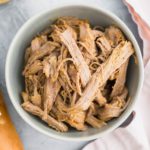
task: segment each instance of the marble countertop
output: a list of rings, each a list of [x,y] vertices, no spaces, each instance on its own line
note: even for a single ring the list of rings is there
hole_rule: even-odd
[[[24,144],[25,148],[25,150],[47,150],[52,148],[54,150],[76,150],[81,149],[84,145],[88,143],[89,142],[67,142],[53,139],[46,136],[40,133],[29,126],[17,113],[13,107],[8,95],[5,82],[5,60],[9,46],[12,40],[16,33],[22,25],[25,22],[31,17],[37,13],[41,11],[50,9],[55,5],[62,3],[73,2],[77,2],[77,1],[81,2],[81,0],[46,0],[10,0],[11,2],[5,5],[1,5],[0,8],[0,88],[3,91],[8,110],[20,136]],[[133,22],[129,13],[126,7],[122,2],[122,0],[86,0],[86,2],[86,3],[91,2],[111,11],[124,21],[131,30],[135,36],[140,46],[141,47],[142,47],[142,43],[141,39],[140,39],[137,31],[137,27],[134,22]],[[83,4],[85,1],[82,0]]]

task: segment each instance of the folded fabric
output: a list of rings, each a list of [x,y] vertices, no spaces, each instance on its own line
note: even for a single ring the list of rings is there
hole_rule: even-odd
[[[150,46],[149,42],[150,38],[150,9],[146,6],[150,6],[150,1],[148,0],[143,0],[145,1],[141,0],[136,1],[134,0],[126,0],[125,4],[127,5],[129,10],[132,15],[133,20],[137,23],[138,27],[139,34],[143,41],[143,52],[144,54],[143,59],[145,66],[150,58]]]
[[[111,133],[103,137],[98,139],[84,147],[83,150],[150,150],[150,123],[149,119],[150,109],[149,110],[150,102],[149,98],[150,96],[150,92],[149,94],[150,86],[150,35],[150,11],[149,7],[150,5],[150,1],[142,0],[126,0],[125,3],[127,6],[129,10],[132,15],[134,21],[137,23],[138,27],[139,34],[143,41],[143,54],[144,52],[143,59],[145,67],[144,75],[145,73],[144,85],[142,90],[141,95],[135,107],[136,115],[135,119],[133,121],[128,127],[124,128],[119,128],[114,131]]]

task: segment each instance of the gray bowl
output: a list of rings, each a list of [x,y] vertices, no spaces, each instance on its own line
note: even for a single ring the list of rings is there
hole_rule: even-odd
[[[6,83],[8,92],[11,100],[16,110],[23,119],[30,125],[37,130],[44,134],[54,138],[64,140],[78,141],[82,141],[91,140],[103,136],[103,135],[112,131],[117,128],[120,124],[124,122],[130,114],[138,98],[141,88],[143,81],[143,66],[141,53],[138,45],[132,33],[128,28],[118,17],[111,13],[96,6],[88,5],[67,5],[63,6],[58,6],[48,11],[39,14],[33,17],[26,22],[20,29],[13,40],[9,49],[7,56],[5,73],[6,77]],[[124,33],[129,40],[132,41],[137,56],[138,64],[136,65],[132,58],[130,61],[127,78],[127,84],[131,98],[131,101],[126,110],[122,113],[120,117],[109,122],[108,125],[100,129],[89,128],[87,131],[81,132],[73,130],[65,133],[61,133],[54,130],[49,127],[44,123],[32,115],[28,113],[22,109],[21,104],[22,99],[20,95],[21,91],[24,89],[23,78],[21,74],[23,69],[25,48],[27,47],[32,39],[36,34],[44,29],[53,22],[57,18],[61,16],[75,16],[81,18],[85,18],[89,20],[94,25],[108,26],[109,25],[114,24],[121,28]]]

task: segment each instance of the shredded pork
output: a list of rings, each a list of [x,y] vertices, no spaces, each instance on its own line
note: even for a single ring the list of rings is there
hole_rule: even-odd
[[[23,101],[22,107],[28,112],[38,117],[49,125],[49,126],[58,131],[64,132],[68,131],[69,127],[72,127],[80,131],[88,130],[88,125],[96,128],[100,128],[108,124],[111,119],[119,117],[129,103],[129,95],[126,83],[126,75],[130,57],[134,54],[134,49],[130,41],[127,40],[121,30],[115,26],[110,26],[105,28],[101,27],[92,27],[87,20],[75,18],[76,17],[62,17],[57,19],[55,23],[36,36],[31,42],[25,53],[25,66],[22,73],[25,79],[25,89],[21,94]]]

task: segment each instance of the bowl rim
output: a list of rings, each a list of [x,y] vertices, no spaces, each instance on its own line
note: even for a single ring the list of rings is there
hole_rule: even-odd
[[[42,133],[52,138],[61,140],[70,141],[86,141],[96,139],[111,132],[119,126],[124,121],[125,121],[132,111],[133,109],[133,107],[137,101],[143,84],[144,76],[144,70],[141,52],[137,42],[134,36],[130,30],[125,23],[114,14],[111,12],[92,3],[93,4],[87,3],[88,4],[83,3],[79,3],[75,2],[76,3],[66,3],[53,6],[50,10],[43,11],[33,16],[26,21],[19,30],[12,41],[7,54],[5,68],[5,75],[6,85],[9,97],[15,109],[22,119],[33,128]],[[36,125],[25,116],[22,114],[21,110],[21,106],[19,107],[16,102],[12,91],[11,90],[11,86],[8,74],[9,72],[9,66],[10,62],[9,62],[14,48],[13,48],[16,44],[23,31],[27,29],[30,24],[30,23],[35,21],[42,16],[47,15],[45,14],[50,13],[56,9],[67,8],[69,7],[83,7],[91,9],[94,9],[105,14],[111,18],[116,22],[117,22],[126,30],[128,35],[130,35],[133,45],[134,43],[136,53],[138,58],[139,65],[139,77],[138,86],[137,90],[135,94],[135,98],[134,98],[132,103],[128,106],[128,112],[127,110],[125,114],[124,112],[124,116],[117,121],[114,125],[110,127],[106,130],[93,135],[90,135],[86,137],[66,137],[60,136],[50,132],[45,131],[45,130],[40,127]]]

